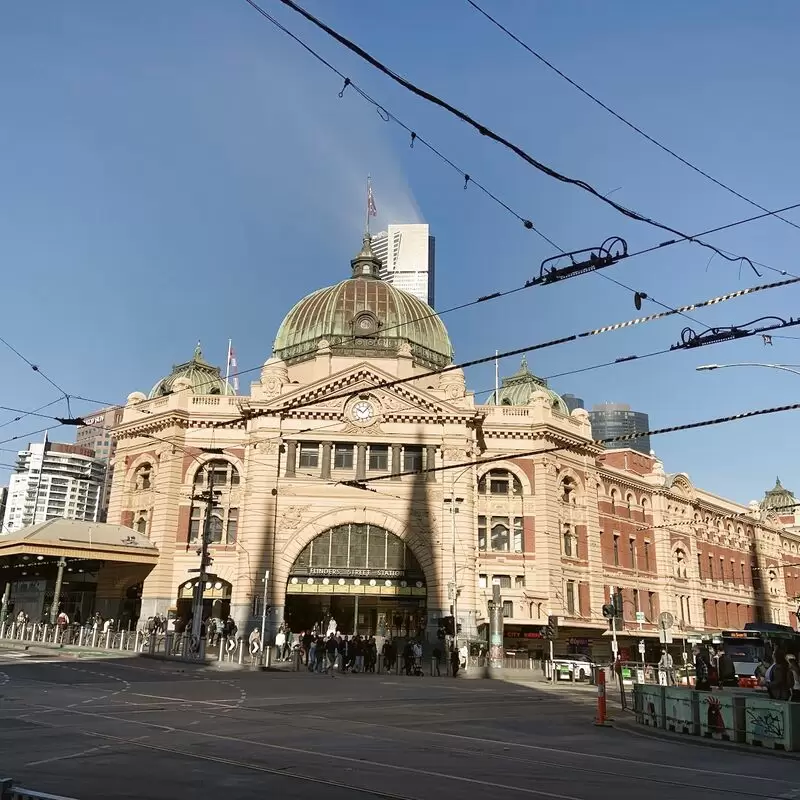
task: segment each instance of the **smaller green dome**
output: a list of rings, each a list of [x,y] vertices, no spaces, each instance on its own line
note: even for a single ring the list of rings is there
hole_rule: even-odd
[[[176,381],[186,382],[193,395],[235,395],[234,389],[222,377],[220,368],[213,366],[204,360],[199,341],[191,360],[182,364],[174,365],[171,374],[162,379],[154,386],[149,395],[149,399],[163,397],[182,387],[178,386],[173,389]]]
[[[547,394],[550,398],[554,409],[562,414],[569,415],[569,410],[564,400],[558,394],[548,387],[547,381],[531,373],[528,367],[527,357],[523,354],[520,369],[508,378],[503,378],[498,393],[493,392],[486,405],[521,406],[528,405],[534,392],[541,391]]]

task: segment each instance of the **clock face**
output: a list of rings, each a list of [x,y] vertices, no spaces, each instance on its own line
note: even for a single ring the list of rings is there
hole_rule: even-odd
[[[365,422],[373,418],[375,413],[372,404],[366,401],[358,401],[352,408],[352,415],[355,421],[360,422]]]
[[[368,330],[366,331],[372,330],[373,326],[372,320],[368,317],[362,317],[358,322],[358,327],[362,330]]]

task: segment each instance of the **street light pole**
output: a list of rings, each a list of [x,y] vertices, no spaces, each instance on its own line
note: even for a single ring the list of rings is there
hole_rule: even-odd
[[[208,489],[197,499],[204,499],[206,504],[206,513],[201,537],[202,541],[200,552],[201,559],[197,584],[195,588],[192,623],[192,632],[191,636],[192,652],[199,654],[202,630],[203,602],[205,585],[207,577],[206,569],[209,565],[209,546],[211,534],[211,523],[213,509],[215,505],[214,496],[214,471],[212,466],[208,473]]]
[[[739,362],[741,363],[719,364],[710,364],[697,366],[695,371],[713,371],[719,369],[742,367],[756,367],[772,369],[788,372],[800,377],[800,365],[773,364],[769,363],[747,362]]]
[[[459,590],[458,586],[457,557],[456,546],[457,536],[456,515],[459,509],[459,504],[463,502],[463,498],[457,497],[455,489],[457,480],[471,468],[471,466],[458,473],[451,474],[451,478],[450,497],[444,501],[449,504],[451,516],[451,546],[452,578],[451,582],[452,588],[452,606],[454,625],[454,643],[457,650],[458,648],[458,598]]]

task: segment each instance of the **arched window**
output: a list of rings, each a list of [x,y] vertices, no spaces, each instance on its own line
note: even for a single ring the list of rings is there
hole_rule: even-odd
[[[522,484],[517,476],[506,470],[492,470],[478,480],[478,490],[479,494],[502,495],[509,495],[522,496]]]
[[[687,578],[687,560],[686,553],[683,549],[679,548],[674,551],[674,573],[677,578]]]
[[[632,508],[635,503],[635,499],[632,493],[627,493],[626,498],[626,504],[629,514]]]
[[[210,517],[206,521],[207,505],[204,501],[195,501],[191,508],[189,538],[190,543],[199,542],[204,532],[208,536],[208,544],[234,544],[237,540],[239,519],[238,496],[238,487],[240,483],[239,472],[233,464],[225,460],[215,459],[204,464],[195,472],[194,487],[211,486],[215,494],[215,505],[211,510]]]
[[[612,514],[616,514],[616,503],[618,494],[616,489],[612,488],[610,491],[611,511]]]
[[[642,517],[642,521],[645,522],[646,520],[646,516],[648,512],[648,501],[646,497],[642,497],[641,502]]]
[[[561,482],[561,498],[562,502],[572,505],[576,504],[577,498],[577,486],[575,480],[569,476],[565,476]]]
[[[506,519],[493,518],[491,530],[491,549],[494,551],[509,551],[510,547],[510,541],[509,528]]]
[[[135,470],[134,477],[134,489],[141,491],[152,489],[152,465],[149,463],[143,463]]]

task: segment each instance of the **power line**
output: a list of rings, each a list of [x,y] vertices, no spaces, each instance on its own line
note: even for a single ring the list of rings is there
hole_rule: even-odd
[[[800,278],[791,278],[786,280],[739,290],[696,303],[686,305],[678,308],[649,315],[554,339],[538,344],[525,346],[429,371],[416,375],[385,381],[372,385],[371,389],[384,389],[438,375],[490,362],[502,358],[519,355],[594,336],[666,318],[687,311],[691,311],[715,305],[753,293],[794,284],[800,282]],[[233,420],[216,422],[214,427],[223,427],[262,416],[294,410],[316,404],[323,398],[315,398],[305,401],[254,412]],[[350,398],[356,389],[325,396],[324,400]]]
[[[586,444],[600,446],[628,441],[645,436],[654,436],[714,426],[740,420],[800,409],[800,403],[749,411],[727,416],[618,436],[594,440]],[[362,484],[408,476],[417,476],[474,466],[478,467],[512,458],[542,455],[559,451],[574,449],[586,445],[573,444],[520,452],[514,452],[442,466],[369,477],[356,481],[342,482],[360,489]]]
[[[20,415],[0,424],[0,428],[6,427],[19,421],[28,416],[40,415],[37,413],[62,401],[63,397],[59,396],[57,399],[38,407],[32,411],[24,411],[20,413]]]
[[[477,131],[482,135],[506,147],[528,164],[544,174],[560,182],[575,186],[590,194],[627,217],[650,225],[686,239],[711,250],[729,261],[747,263],[758,274],[751,260],[744,256],[730,257],[722,250],[697,238],[687,236],[678,230],[617,203],[597,190],[585,181],[567,176],[546,165],[529,154],[525,150],[481,123],[446,101],[431,93],[422,89],[393,71],[358,45],[326,24],[292,0],[278,0],[284,5],[293,10],[389,78],[417,96],[445,110]],[[244,0],[260,12],[264,11],[252,0]]]
[[[736,197],[761,210],[766,211],[765,207],[697,166],[652,136],[623,116],[567,75],[543,56],[534,50],[508,28],[487,12],[475,0],[466,0],[467,3],[539,61],[589,99],[636,133],[695,172]],[[800,229],[800,225],[786,218],[776,214],[777,218],[795,228]]]
[[[0,342],[5,346],[25,363],[35,372],[52,385],[55,389],[61,393],[66,401],[68,414],[71,415],[70,404],[70,396],[36,364],[31,361],[16,348],[5,339],[0,336]]]

